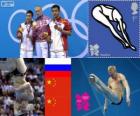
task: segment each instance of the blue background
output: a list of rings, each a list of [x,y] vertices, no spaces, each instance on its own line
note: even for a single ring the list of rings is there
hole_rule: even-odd
[[[140,114],[140,109],[139,111],[140,105],[140,76],[139,78],[140,70],[140,60],[138,59],[98,59],[94,58],[96,59],[72,59],[72,116],[139,116]],[[128,81],[131,91],[131,105],[129,108],[126,103],[125,96],[121,105],[117,106],[118,105],[110,105],[108,108],[108,109],[107,113],[103,113],[104,98],[102,94],[99,92],[97,92],[95,88],[90,84],[88,80],[89,74],[93,73],[97,75],[106,85],[108,81],[108,77],[107,68],[109,65],[115,65],[120,73],[123,73]],[[78,94],[82,94],[85,92],[89,92],[87,93],[91,96],[90,101],[90,110],[88,111],[82,111],[78,112],[76,106],[76,101],[75,97],[78,92]]]
[[[135,21],[134,23],[133,20],[131,13],[132,13],[131,8],[131,3],[133,2],[125,1],[119,1],[101,2],[95,1],[93,2],[89,2],[89,14],[90,12],[89,19],[89,44],[99,44],[100,48],[100,54],[110,54],[112,58],[113,57],[138,57],[139,55],[139,14],[137,14]],[[92,8],[96,6],[98,4],[106,4],[114,6],[120,11],[123,16],[123,18],[127,25],[127,31],[131,41],[132,45],[135,45],[137,49],[137,52],[135,52],[130,49],[124,49],[121,43],[119,43],[117,39],[112,36],[111,31],[100,23],[99,23],[94,19],[92,18],[91,13]]]
[[[0,57],[19,57],[19,44],[13,41],[10,36],[8,32],[8,22],[10,17],[16,10],[21,9],[29,10],[30,9],[34,11],[34,7],[39,5],[40,6],[45,6],[45,5],[53,3],[61,5],[66,11],[68,15],[69,19],[71,19],[71,17],[73,10],[78,3],[82,1],[76,0],[14,0],[15,2],[15,7],[11,8],[6,8],[0,7],[0,22],[1,20],[0,27],[0,38],[1,42],[0,43]],[[74,30],[73,29],[72,35],[73,36],[69,37],[69,49],[68,56],[72,57],[76,57],[82,53],[85,49],[87,44],[87,41],[82,39],[76,34]],[[86,25],[87,27],[88,21],[88,4],[87,2],[81,6],[78,10],[77,14],[76,15],[76,19],[80,21]],[[12,32],[14,36],[16,35],[16,31],[20,23],[24,22],[25,16],[24,14],[20,13],[13,18],[12,25]],[[76,25],[81,33],[87,36],[86,32],[85,31],[80,25]],[[50,18],[51,16],[51,11],[52,10],[48,9],[44,11],[45,15],[48,15]],[[83,55],[82,57],[84,57]]]

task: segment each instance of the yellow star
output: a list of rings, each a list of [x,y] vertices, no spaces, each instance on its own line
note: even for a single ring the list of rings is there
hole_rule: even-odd
[[[53,81],[49,80],[47,81],[48,85],[51,85],[52,82]]]
[[[49,99],[48,101],[47,99],[47,103],[50,104],[52,103],[52,100]]]

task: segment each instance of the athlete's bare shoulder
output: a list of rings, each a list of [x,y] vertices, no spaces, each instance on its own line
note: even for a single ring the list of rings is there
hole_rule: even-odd
[[[125,75],[121,73],[118,73],[119,77],[119,79],[123,81],[124,79],[125,81]]]

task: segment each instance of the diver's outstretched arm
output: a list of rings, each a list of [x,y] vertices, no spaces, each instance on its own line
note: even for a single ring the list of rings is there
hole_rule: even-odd
[[[124,88],[125,86],[126,92],[126,101],[128,105],[129,107],[130,105],[130,100],[131,102],[130,97],[130,88],[128,83],[124,75],[121,74],[121,78],[123,83]]]

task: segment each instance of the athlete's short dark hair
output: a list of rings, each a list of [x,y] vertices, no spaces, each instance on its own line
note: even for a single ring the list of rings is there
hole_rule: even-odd
[[[31,14],[33,18],[33,12],[30,10],[29,10],[25,13],[27,14]]]
[[[50,8],[52,9],[57,8],[60,12],[60,6],[55,4],[56,5],[54,5]]]

